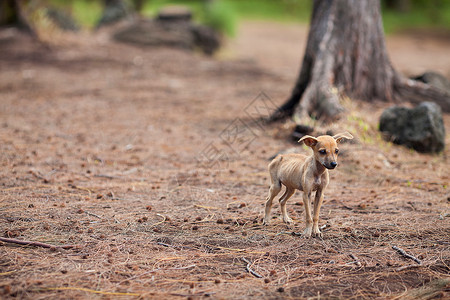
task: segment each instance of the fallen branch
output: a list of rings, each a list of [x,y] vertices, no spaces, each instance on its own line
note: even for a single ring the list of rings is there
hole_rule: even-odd
[[[18,239],[0,237],[0,241],[6,242],[7,243],[11,243],[23,245],[40,247],[47,248],[56,248],[69,249],[74,248],[79,246],[77,245],[53,245],[40,242],[31,241],[17,240]]]
[[[393,246],[391,247],[395,250],[400,254],[406,258],[413,260],[417,263],[420,264],[422,263],[419,259],[407,253],[402,249],[396,246]]]
[[[258,278],[263,278],[263,276],[259,274],[250,268],[251,262],[249,261],[245,258],[241,258],[246,264],[247,262],[246,269],[247,271],[254,276]]]

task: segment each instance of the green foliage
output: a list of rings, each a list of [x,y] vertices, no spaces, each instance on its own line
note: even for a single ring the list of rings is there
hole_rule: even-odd
[[[64,10],[70,13],[77,23],[78,23],[83,27],[90,28],[94,27],[100,18],[103,10],[103,1],[81,0],[73,0],[69,1],[65,0],[48,0],[43,2],[49,5],[58,9]]]
[[[202,23],[211,27],[218,31],[226,34],[230,36],[234,36],[236,29],[236,16],[234,12],[232,7],[226,1],[218,0],[206,2],[205,6]]]
[[[101,17],[103,9],[103,6],[101,1],[78,0],[76,1],[72,1],[72,12],[78,22],[84,26],[89,28],[93,28],[98,22]]]
[[[382,8],[383,12],[382,14],[385,31],[389,33],[408,28],[439,28],[450,29],[450,1],[444,0],[412,0],[408,1],[409,4],[404,11],[391,7],[387,5],[388,0],[382,0]]]
[[[274,20],[284,22],[300,22],[305,23],[309,21],[312,9],[312,1],[308,0],[227,0],[234,10],[239,18],[240,19],[261,19]]]

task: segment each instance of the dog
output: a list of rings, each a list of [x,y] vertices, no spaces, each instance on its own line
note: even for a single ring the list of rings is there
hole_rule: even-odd
[[[287,200],[293,195],[296,189],[303,191],[303,200],[305,209],[306,227],[304,231],[304,236],[309,237],[313,236],[322,237],[322,233],[319,229],[318,224],[320,208],[323,201],[323,193],[329,182],[329,175],[328,171],[337,167],[337,157],[339,152],[338,145],[343,139],[353,139],[353,137],[349,132],[345,132],[332,136],[326,135],[317,137],[317,138],[307,135],[301,138],[298,142],[302,142],[313,150],[312,155],[308,156],[300,154],[291,154],[279,155],[272,160],[268,167],[271,179],[271,184],[268,196],[266,200],[263,223],[268,226],[273,199],[280,193],[283,184],[287,189],[279,200],[282,216],[285,223],[292,224],[292,219],[287,215],[286,204]],[[310,208],[312,192],[315,192],[313,217],[312,218]]]

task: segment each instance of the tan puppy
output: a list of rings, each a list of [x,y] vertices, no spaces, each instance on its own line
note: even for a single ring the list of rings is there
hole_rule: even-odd
[[[339,150],[336,145],[343,139],[354,139],[350,133],[346,132],[332,136],[326,135],[315,138],[310,136],[304,136],[298,142],[303,142],[313,150],[313,155],[307,156],[300,154],[294,154],[278,155],[269,165],[269,170],[271,178],[271,184],[265,207],[265,213],[263,224],[268,224],[270,219],[270,213],[273,199],[281,191],[282,185],[286,186],[286,191],[280,199],[280,206],[284,222],[288,223],[292,223],[292,219],[288,216],[286,208],[286,202],[294,193],[296,189],[303,191],[303,200],[305,208],[306,226],[304,233],[305,237],[316,236],[322,236],[318,226],[319,214],[323,199],[323,193],[329,182],[329,178],[328,169],[334,169],[337,165],[337,158]],[[314,215],[312,218],[310,206],[312,192],[315,192],[314,209]]]

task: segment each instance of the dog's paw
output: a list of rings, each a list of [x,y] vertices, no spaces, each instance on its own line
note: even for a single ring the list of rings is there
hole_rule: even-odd
[[[269,223],[269,220],[267,220],[264,218],[262,222],[262,225],[266,225],[265,226],[269,225],[270,221]]]
[[[293,222],[293,220],[289,217],[283,217],[283,221],[287,224],[292,224]]]
[[[312,235],[314,237],[322,238],[322,233],[321,231],[317,229],[318,230],[313,230]]]
[[[312,233],[312,228],[310,227],[308,227],[304,230],[303,235],[305,238],[310,238]]]

